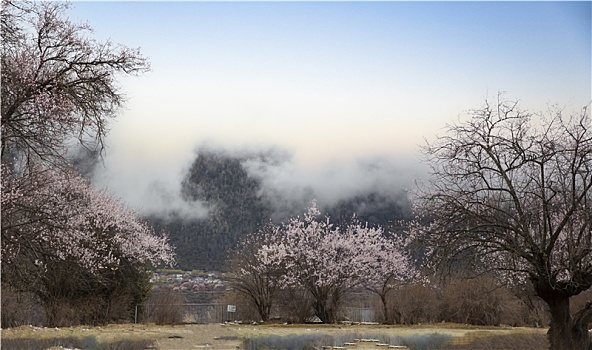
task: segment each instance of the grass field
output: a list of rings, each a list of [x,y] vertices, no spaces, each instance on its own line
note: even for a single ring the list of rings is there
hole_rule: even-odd
[[[342,346],[344,342],[354,338],[381,338],[381,341],[409,345],[411,349],[441,350],[470,349],[517,349],[541,350],[549,348],[546,338],[546,329],[499,327],[479,327],[451,324],[404,326],[354,325],[224,325],[217,324],[164,326],[133,324],[121,324],[102,327],[38,328],[27,326],[1,330],[2,350],[17,349],[22,350],[71,348],[86,349],[159,349],[163,350],[210,349],[230,350],[243,349],[270,349],[283,350],[307,348],[319,348],[323,345]],[[358,345],[354,349],[377,349],[376,344]]]

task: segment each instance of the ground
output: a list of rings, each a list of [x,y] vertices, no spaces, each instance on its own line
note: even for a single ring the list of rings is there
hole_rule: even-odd
[[[514,327],[476,327],[465,325],[452,325],[448,324],[405,326],[351,325],[261,325],[237,324],[227,325],[217,324],[199,325],[195,324],[168,326],[133,324],[122,324],[101,327],[42,328],[26,326],[2,330],[2,339],[19,338],[46,338],[73,337],[82,338],[93,335],[100,344],[124,339],[131,340],[147,339],[154,340],[155,349],[166,350],[179,350],[198,349],[202,348],[224,350],[235,350],[242,345],[242,339],[270,335],[280,335],[322,333],[335,335],[341,333],[385,333],[391,335],[405,336],[432,333],[448,334],[452,336],[455,344],[467,344],[477,338],[482,338],[491,335],[520,334],[536,334],[544,337],[546,330],[541,329]]]

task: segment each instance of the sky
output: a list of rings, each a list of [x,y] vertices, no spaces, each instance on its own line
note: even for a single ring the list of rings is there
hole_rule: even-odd
[[[156,210],[157,193],[176,193],[181,178],[202,144],[232,150],[280,148],[292,155],[288,166],[280,171],[284,180],[268,180],[277,187],[324,186],[337,194],[378,184],[399,188],[410,185],[419,168],[418,147],[442,132],[444,127],[503,91],[507,99],[520,100],[523,110],[546,111],[554,103],[570,111],[578,110],[592,100],[591,2],[155,2],[74,2],[68,16],[75,22],[88,22],[94,29],[93,37],[137,48],[151,61],[151,71],[139,77],[125,77],[118,81],[128,101],[111,128],[104,165],[94,179],[128,201],[131,206],[145,211]],[[371,175],[362,165],[370,160],[380,165]]]

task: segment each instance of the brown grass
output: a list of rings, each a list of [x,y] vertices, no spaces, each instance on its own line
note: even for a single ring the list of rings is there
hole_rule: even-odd
[[[448,334],[452,336],[453,341],[449,349],[520,349],[527,345],[529,349],[547,349],[546,329],[498,327],[482,327],[453,324],[419,325],[410,326],[354,325],[281,325],[277,324],[263,325],[222,325],[218,324],[200,325],[179,325],[173,326],[130,324],[121,324],[102,327],[92,327],[40,328],[24,326],[2,330],[1,339],[29,338],[44,339],[72,337],[82,339],[93,335],[99,343],[112,343],[122,340],[132,341],[147,340],[153,341],[158,349],[173,349],[177,350],[207,348],[212,349],[235,350],[237,345],[242,347],[242,340],[246,338],[275,335],[281,336],[296,334],[336,334],[353,332],[358,333],[382,333],[394,336],[404,336],[433,333]]]

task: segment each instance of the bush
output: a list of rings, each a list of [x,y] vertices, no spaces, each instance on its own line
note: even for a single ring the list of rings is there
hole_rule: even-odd
[[[219,304],[230,305],[236,305],[237,307],[236,313],[234,315],[234,320],[239,320],[245,322],[260,322],[261,318],[257,310],[246,296],[229,288],[222,298],[215,300],[215,302]]]
[[[277,349],[288,350],[315,350],[320,348],[325,344],[327,344],[327,338],[331,338],[333,337],[323,334],[297,334],[299,335],[276,336],[269,336],[246,339],[243,342],[244,349],[249,350],[273,350]]]
[[[73,348],[77,348],[80,344],[80,339],[72,337],[66,338],[53,338],[49,339],[41,338],[2,338],[2,349],[7,350],[38,349],[47,349],[53,347]]]
[[[40,296],[46,316],[46,326],[55,326],[59,327],[79,325],[100,325],[110,323],[129,322],[134,320],[135,306],[139,304],[145,299],[149,289],[149,278],[143,267],[140,267],[125,261],[121,262],[118,270],[104,270],[96,274],[92,274],[78,266],[75,261],[64,261],[59,264],[55,264],[45,272],[44,287],[37,292]]]
[[[429,285],[418,284],[405,285],[395,292],[390,294],[390,305],[392,305],[391,312],[395,320],[405,324],[412,324],[433,322],[437,322],[441,307],[438,294],[435,288]]]
[[[390,341],[390,344],[395,345],[403,345],[408,347],[412,350],[423,350],[442,349],[446,345],[451,342],[452,336],[447,334],[431,333],[433,334],[426,334],[416,335],[401,337],[396,337]]]
[[[469,279],[453,279],[443,288],[442,297],[442,320],[448,322],[478,325],[496,325],[505,324],[514,325],[524,323],[521,318],[522,312],[526,307],[517,297],[511,294],[510,290],[502,286],[499,286],[493,278],[486,276]]]
[[[514,290],[500,284],[493,278],[489,276],[482,276],[475,278],[451,278],[441,285],[436,285],[416,283],[403,286],[390,294],[389,298],[390,312],[395,322],[409,324],[447,322],[466,324],[490,326],[505,325],[514,325],[544,326],[547,322],[548,317],[542,301],[538,298],[524,291]]]
[[[477,333],[473,336],[469,336],[470,341],[466,344],[459,344],[452,346],[447,346],[438,350],[497,350],[518,349],[541,350],[547,350],[549,347],[549,343],[546,335],[541,333],[537,334],[520,334],[498,335],[482,335]]]

